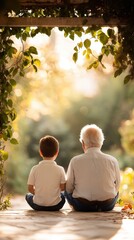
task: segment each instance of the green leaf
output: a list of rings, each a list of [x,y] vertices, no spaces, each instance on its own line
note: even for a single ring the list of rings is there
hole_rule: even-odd
[[[76,51],[73,55],[73,61],[76,62],[78,58],[78,53]]]
[[[118,203],[120,206],[123,202],[123,200],[122,199],[118,199]]]
[[[13,121],[16,119],[17,115],[15,111],[12,111],[9,115],[10,119]]]
[[[64,37],[66,38],[68,36],[68,32],[64,32]]]
[[[85,56],[88,61],[90,58],[90,54],[86,53],[86,55]]]
[[[27,38],[27,34],[24,32],[22,35],[23,42],[24,40],[25,42]]]
[[[8,103],[7,101],[9,107],[12,108],[13,104],[13,101],[10,99],[8,99]]]
[[[25,51],[23,54],[24,56],[29,57],[30,56],[30,52],[29,51]]]
[[[99,62],[98,61],[94,61],[93,66],[95,68],[97,68],[99,64]]]
[[[9,39],[5,42],[11,45],[14,43],[11,39]]]
[[[79,37],[83,36],[82,35],[82,32],[80,31],[75,31],[75,34]]]
[[[12,89],[12,85],[8,83],[6,87],[7,92],[10,93],[11,93]]]
[[[91,54],[92,52],[93,51],[89,48],[86,50],[88,54]]]
[[[90,64],[87,68],[89,70],[92,68],[94,63]]]
[[[19,143],[18,142],[17,139],[13,138],[11,140],[10,138],[10,143],[15,145]]]
[[[98,61],[101,62],[102,61],[103,55],[102,54],[98,56]]]
[[[34,37],[36,34],[36,29],[32,29],[31,33],[31,37]]]
[[[91,29],[92,28],[88,27],[85,32],[85,34],[87,34],[91,32]]]
[[[6,142],[8,139],[7,135],[4,131],[3,133],[3,138]]]
[[[23,64],[24,67],[26,67],[31,63],[29,59],[24,59]]]
[[[102,46],[101,51],[104,56],[104,53],[107,57],[108,56],[110,52],[108,46]]]
[[[26,27],[25,31],[26,31],[28,35],[30,31],[30,27]]]
[[[35,66],[40,67],[41,63],[39,59],[34,59],[33,61],[34,65],[37,65]]]
[[[20,73],[20,76],[24,77],[24,72],[22,71],[20,71],[19,75]]]
[[[78,52],[78,49],[76,45],[74,48],[74,51]]]
[[[5,123],[8,122],[8,117],[6,113],[3,113],[2,115],[2,119]]]
[[[44,33],[48,36],[52,35],[51,34],[51,28],[47,27],[48,28],[42,28],[42,31],[40,32]]]
[[[38,54],[37,49],[33,46],[32,45],[29,49],[29,52],[33,54]]]
[[[17,53],[17,49],[13,47],[10,47],[7,52],[8,55],[11,59],[12,57],[12,55]]]
[[[72,31],[70,35],[69,34],[70,39],[74,40],[74,33]]]
[[[2,155],[2,157],[4,160],[5,162],[8,158],[8,152],[4,151],[5,150],[0,150],[0,155]]]
[[[77,44],[79,48],[82,48],[83,47],[83,43],[81,42]]]
[[[82,54],[85,55],[87,52],[87,50],[84,50]]]
[[[12,130],[8,128],[6,133],[8,138],[11,138],[13,133],[12,134]]]
[[[10,79],[10,82],[12,86],[16,86],[16,81],[14,79]]]
[[[18,68],[15,68],[13,71],[13,76],[15,76],[18,72]]]
[[[109,38],[108,37],[105,33],[102,32],[98,37],[101,43],[104,45],[107,43]]]
[[[21,36],[21,33],[19,32],[17,34],[16,32],[16,37],[18,40]]]
[[[123,70],[124,69],[119,68],[121,69],[116,70],[114,74],[114,76],[115,78],[121,74]]]
[[[107,31],[107,33],[109,37],[113,37],[115,32],[113,29],[109,28]]]
[[[87,38],[84,42],[84,44],[85,48],[89,48],[91,44],[91,41],[88,39]]]
[[[124,84],[126,84],[130,81],[131,77],[131,75],[127,75],[124,79]]]

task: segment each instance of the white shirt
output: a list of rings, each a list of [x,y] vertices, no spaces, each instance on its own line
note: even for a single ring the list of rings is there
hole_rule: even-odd
[[[99,200],[101,201],[112,198],[116,196],[118,191],[119,191],[120,179],[120,171],[119,167],[118,162],[115,158],[109,155],[103,153],[99,148],[93,147],[94,148],[89,148],[86,152],[86,153],[76,156],[73,158],[71,160],[68,168],[67,175],[66,191],[70,193],[74,193],[71,195],[75,198],[79,197],[87,199],[91,201],[95,200]]]
[[[42,160],[44,161],[40,161],[38,165],[33,166],[33,167],[30,172],[28,179],[28,185],[32,185],[35,186],[35,194],[33,198],[33,202],[41,206],[52,206],[58,204],[61,200],[60,192],[61,194],[60,184],[64,184],[66,181],[65,177],[65,173],[64,168],[58,165],[57,164],[55,161],[51,160]]]

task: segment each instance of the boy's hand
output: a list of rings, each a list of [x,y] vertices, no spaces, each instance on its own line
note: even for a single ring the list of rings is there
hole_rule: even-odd
[[[28,191],[34,195],[35,194],[35,190],[33,185],[28,185]]]
[[[60,187],[61,191],[64,191],[66,186],[66,183],[62,184],[60,184]]]

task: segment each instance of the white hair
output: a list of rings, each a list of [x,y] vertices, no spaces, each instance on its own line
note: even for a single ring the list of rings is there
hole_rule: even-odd
[[[87,125],[82,128],[80,134],[80,142],[82,142],[82,141],[86,144],[84,145],[90,146],[88,145],[92,146],[91,145],[95,147],[102,147],[104,139],[104,135],[101,128],[100,129],[97,125],[93,124],[90,124],[92,125]]]

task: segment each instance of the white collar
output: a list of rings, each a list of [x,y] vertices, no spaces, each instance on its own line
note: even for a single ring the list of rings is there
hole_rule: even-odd
[[[93,151],[98,151],[96,152],[100,151],[100,148],[98,147],[88,147],[90,148],[86,149],[85,153],[87,153]]]
[[[43,160],[38,163],[40,164],[46,164],[47,163],[52,164],[56,164],[55,160]]]

